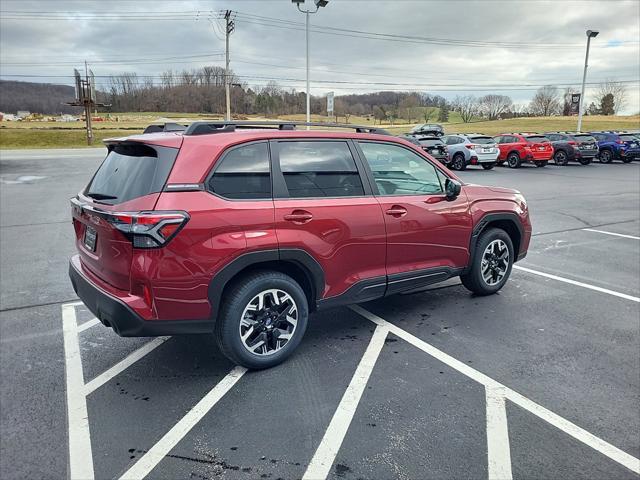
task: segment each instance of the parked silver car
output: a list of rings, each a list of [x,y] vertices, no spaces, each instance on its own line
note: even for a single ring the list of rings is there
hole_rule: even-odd
[[[480,165],[486,170],[492,169],[496,164],[499,153],[499,149],[492,137],[482,134],[464,133],[466,134],[452,134],[443,136],[442,139],[448,147],[449,161],[447,166],[454,170],[465,170],[468,165]]]

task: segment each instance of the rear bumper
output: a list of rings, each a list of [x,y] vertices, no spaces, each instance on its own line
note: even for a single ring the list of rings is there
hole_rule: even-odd
[[[69,261],[69,276],[75,292],[91,312],[106,326],[111,328],[119,335],[125,337],[146,337],[184,334],[209,333],[213,332],[213,323],[211,319],[197,320],[145,320],[136,313],[122,301],[106,292],[92,282],[83,272],[77,254]]]

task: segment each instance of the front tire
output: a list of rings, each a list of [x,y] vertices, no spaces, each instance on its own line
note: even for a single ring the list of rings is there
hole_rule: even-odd
[[[515,254],[511,238],[503,229],[491,228],[482,233],[477,243],[473,261],[468,272],[460,277],[463,285],[474,294],[484,296],[496,293],[503,287],[510,275],[515,258]]]
[[[563,150],[557,150],[554,154],[554,161],[556,165],[562,166],[566,166],[569,162],[568,157],[565,151]]]
[[[538,161],[540,162],[535,162],[535,166],[538,168],[541,168],[546,166],[548,162],[546,161]]]
[[[600,151],[599,158],[600,163],[607,164],[612,162],[613,160],[613,154],[611,150],[607,149],[604,149]]]
[[[233,362],[249,369],[263,369],[272,367],[282,362],[291,355],[300,343],[307,327],[308,319],[308,304],[307,299],[300,285],[287,275],[274,271],[261,271],[239,279],[225,294],[225,300],[215,326],[215,338],[222,353]]]
[[[580,158],[579,161],[580,164],[583,165],[588,165],[592,163],[592,159],[590,158]]]
[[[634,159],[631,157],[622,157],[622,162],[625,163],[629,163]]]
[[[510,169],[511,168],[519,168],[521,165],[521,160],[519,155],[517,152],[513,152],[508,155],[507,159],[507,163]]]
[[[482,166],[482,168],[486,170],[490,170],[493,169],[496,164],[497,163],[483,163]]]
[[[453,158],[451,164],[451,168],[454,170],[458,171],[462,171],[466,169],[466,163],[464,155],[460,154],[456,154]]]

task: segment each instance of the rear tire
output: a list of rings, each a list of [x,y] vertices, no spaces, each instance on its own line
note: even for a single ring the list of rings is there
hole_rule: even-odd
[[[477,242],[474,258],[469,271],[460,277],[463,285],[474,294],[484,296],[496,293],[503,287],[510,275],[515,257],[512,240],[503,229],[491,228],[481,234]],[[495,273],[500,270],[500,275]]]
[[[535,166],[538,168],[540,168],[545,167],[548,163],[548,161],[538,161],[540,162],[535,162]]]
[[[622,157],[622,162],[624,163],[628,163],[632,162],[633,158],[629,157]]]
[[[604,149],[600,151],[599,158],[600,163],[607,164],[611,163],[613,160],[613,152],[608,149]]]
[[[590,158],[581,158],[578,160],[581,165],[588,165],[592,163],[592,159]]]
[[[451,164],[451,168],[454,170],[458,171],[462,171],[466,169],[466,162],[465,158],[463,154],[458,153],[454,155]]]
[[[273,271],[261,271],[249,275],[234,283],[226,293],[219,317],[216,322],[214,332],[217,343],[222,353],[233,362],[249,369],[263,369],[272,367],[282,362],[292,354],[300,343],[307,327],[308,319],[308,304],[307,299],[300,285],[287,275]]]
[[[519,155],[517,152],[513,152],[508,155],[507,159],[507,163],[510,169],[511,168],[519,168],[521,165],[521,160]]]
[[[483,163],[482,166],[482,168],[486,170],[490,170],[493,169],[496,164],[497,163]]]
[[[557,150],[554,154],[554,161],[556,165],[562,166],[566,166],[569,162],[567,154],[564,150]]]

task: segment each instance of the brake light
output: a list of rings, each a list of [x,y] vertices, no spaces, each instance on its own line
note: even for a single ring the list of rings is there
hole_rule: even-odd
[[[624,144],[625,142],[623,140],[617,139],[615,143],[620,144]]]
[[[473,144],[466,144],[465,147],[471,150],[471,149],[475,149],[479,147],[479,145]]]
[[[108,220],[111,223],[127,237],[132,241],[134,248],[158,248],[166,245],[189,220],[189,216],[184,212],[118,212],[109,215]]]
[[[578,143],[575,141],[571,141],[573,140],[567,142],[569,143],[567,144],[571,145],[575,145]]]

